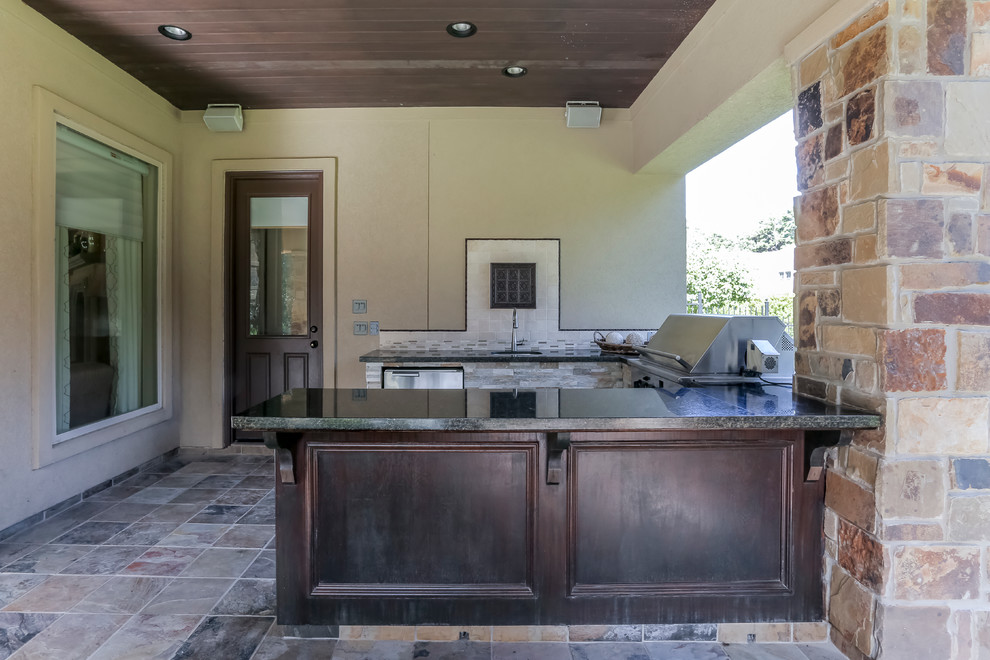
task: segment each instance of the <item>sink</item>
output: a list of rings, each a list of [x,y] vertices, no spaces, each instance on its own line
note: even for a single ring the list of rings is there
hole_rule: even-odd
[[[542,351],[537,350],[516,349],[518,350],[511,350],[493,351],[492,354],[495,355],[541,355]]]

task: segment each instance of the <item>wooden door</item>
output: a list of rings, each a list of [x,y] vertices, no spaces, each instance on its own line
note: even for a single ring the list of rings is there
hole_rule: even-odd
[[[242,172],[227,174],[228,225],[233,239],[229,263],[230,301],[228,337],[231,341],[230,408],[235,413],[293,388],[322,386],[322,227],[323,189],[322,172]],[[261,434],[234,430],[232,440],[259,440]]]

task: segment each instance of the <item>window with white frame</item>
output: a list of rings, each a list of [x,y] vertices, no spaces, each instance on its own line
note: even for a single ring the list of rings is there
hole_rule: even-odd
[[[54,382],[55,442],[62,440],[75,430],[160,404],[159,351],[159,167],[57,122],[55,136],[55,311]]]

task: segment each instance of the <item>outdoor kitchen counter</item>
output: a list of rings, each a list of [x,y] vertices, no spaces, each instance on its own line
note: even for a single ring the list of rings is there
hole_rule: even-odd
[[[695,429],[785,429],[832,430],[879,427],[880,419],[878,415],[793,395],[789,386],[751,384],[696,387],[675,390],[648,388],[608,389],[568,389],[544,388],[517,390],[464,389],[460,390],[296,389],[258,405],[232,417],[232,425],[238,429],[264,431],[338,430],[359,431],[581,431]]]
[[[786,387],[745,385],[682,389],[354,390],[294,390],[231,418],[235,427],[260,431],[276,455],[276,567],[277,621],[284,625],[573,625],[718,622],[821,621],[823,614],[821,571],[825,448],[849,441],[848,429],[878,426],[878,416],[795,398]]]

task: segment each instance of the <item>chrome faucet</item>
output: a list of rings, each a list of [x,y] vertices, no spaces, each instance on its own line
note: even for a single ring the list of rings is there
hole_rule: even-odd
[[[517,335],[516,331],[518,327],[517,309],[514,308],[512,318],[512,326],[510,344],[510,350],[514,353],[517,349]]]

